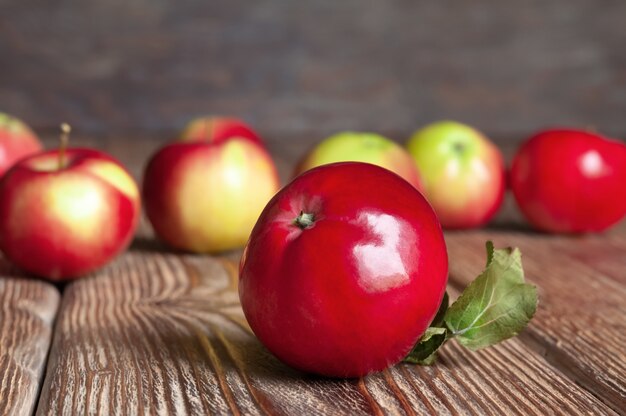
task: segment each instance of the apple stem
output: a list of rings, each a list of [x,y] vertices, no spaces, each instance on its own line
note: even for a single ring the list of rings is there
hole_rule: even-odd
[[[315,218],[314,214],[310,213],[306,213],[302,211],[300,211],[300,213],[296,219],[294,221],[294,225],[295,225],[302,229],[305,229],[309,227],[315,222]]]
[[[65,167],[66,151],[69,141],[69,136],[71,132],[71,126],[67,123],[63,123],[60,125],[61,131],[59,149],[59,154],[58,165],[59,171]]]
[[[465,149],[465,145],[462,143],[457,142],[457,143],[454,144],[454,150],[458,153],[462,153]]]

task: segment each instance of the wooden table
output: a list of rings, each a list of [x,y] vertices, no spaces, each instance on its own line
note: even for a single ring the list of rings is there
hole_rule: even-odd
[[[484,264],[484,240],[493,239],[497,246],[518,246],[522,250],[527,279],[539,287],[540,307],[529,328],[518,337],[481,352],[468,352],[453,342],[445,346],[437,365],[425,367],[403,364],[358,380],[333,380],[302,374],[283,365],[263,347],[249,330],[238,302],[236,265],[240,252],[217,256],[172,253],[153,239],[145,221],[131,249],[106,268],[86,278],[60,286],[29,278],[2,261],[0,270],[0,414],[210,414],[570,414],[623,414],[626,410],[626,222],[605,234],[574,237],[535,234],[523,226],[509,200],[494,226],[483,230],[445,233],[451,262],[449,291],[455,294],[480,272]],[[83,144],[98,145],[124,161],[138,178],[144,162],[159,143],[145,140],[117,140],[91,141],[82,139]],[[284,179],[306,146],[295,142],[269,143]]]

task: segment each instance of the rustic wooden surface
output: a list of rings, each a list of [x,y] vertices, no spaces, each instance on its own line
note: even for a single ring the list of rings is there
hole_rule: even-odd
[[[525,228],[510,200],[494,226],[480,231],[445,233],[451,260],[450,290],[453,295],[480,272],[485,262],[484,241],[492,238],[498,246],[513,245],[521,247],[528,280],[539,287],[540,304],[536,318],[521,336],[485,351],[467,352],[453,342],[445,346],[438,363],[430,368],[404,364],[359,380],[331,380],[303,374],[284,366],[259,343],[248,328],[238,303],[236,269],[239,251],[220,256],[173,253],[154,240],[145,221],[132,249],[100,272],[64,287],[36,414],[80,414],[450,414],[622,414],[626,408],[626,304],[626,222],[604,235],[579,237],[538,235]],[[105,141],[103,148],[122,160],[138,178],[144,162],[158,144],[150,140],[125,141],[117,139]],[[17,309],[4,301],[0,340],[12,333],[23,335],[26,345],[42,345],[28,324],[3,318]],[[293,163],[308,147],[292,142],[271,148],[283,178],[287,178]],[[14,413],[27,413],[37,392],[36,381],[28,385],[11,382],[8,395],[0,388],[0,407],[6,396],[26,402]],[[55,288],[32,279],[3,279],[0,284],[33,285],[55,299]],[[50,307],[46,315],[48,326],[56,308]],[[18,297],[5,289],[0,295],[14,299]],[[91,140],[79,139],[79,144],[93,144]],[[1,384],[8,378],[0,371]]]
[[[383,1],[337,0],[300,1],[268,0],[254,2],[121,0],[73,1],[0,1],[0,110],[14,113],[39,128],[67,121],[89,133],[141,131],[163,132],[178,129],[192,116],[203,112],[241,115],[258,127],[265,137],[298,140],[307,134],[326,135],[342,129],[360,129],[390,132],[399,140],[424,123],[443,117],[468,122],[495,136],[517,139],[547,125],[594,126],[610,135],[626,138],[626,61],[624,52],[626,3],[622,1],[572,0],[534,1],[510,3],[496,0]]]
[[[566,375],[531,344],[516,339],[480,353],[469,353],[454,345],[448,346],[436,367],[404,365],[358,380],[329,380],[298,373],[281,364],[264,349],[249,330],[239,306],[236,290],[236,264],[231,260],[206,256],[172,254],[149,242],[143,241],[113,265],[95,276],[71,284],[65,291],[38,414],[49,414],[99,412],[105,415],[115,410],[130,414],[160,412],[166,413],[321,414],[387,413],[392,414],[456,413],[533,414],[560,413],[612,413],[610,407]],[[452,260],[455,278],[466,279],[480,271],[481,266],[464,268],[464,260]],[[451,259],[468,258],[464,241],[451,247]],[[482,246],[474,256],[483,261]]]
[[[36,404],[52,336],[52,328],[60,297],[58,290],[52,285],[36,280],[23,277],[2,259],[0,259],[0,415],[19,415],[32,413]]]

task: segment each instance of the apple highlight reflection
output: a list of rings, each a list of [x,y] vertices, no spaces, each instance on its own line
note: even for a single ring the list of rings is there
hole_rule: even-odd
[[[402,229],[407,229],[407,225],[402,225],[399,219],[387,214],[373,213],[360,213],[358,223],[365,222],[374,237],[364,244],[358,244],[352,250],[358,267],[361,285],[369,292],[385,291],[408,283],[410,279],[404,260],[401,255],[401,236],[415,240],[413,233],[403,233]]]

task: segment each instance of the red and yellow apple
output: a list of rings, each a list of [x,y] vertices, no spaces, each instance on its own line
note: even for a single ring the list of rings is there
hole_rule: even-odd
[[[77,148],[71,148],[63,151],[54,150],[41,153],[25,158],[14,165],[0,182],[0,248],[9,260],[26,271],[54,281],[79,277],[102,266],[126,248],[134,234],[140,214],[140,197],[137,185],[125,169],[113,158],[96,150]]]
[[[28,155],[42,151],[42,146],[36,134],[24,123],[20,120],[5,113],[0,113],[0,177],[18,160]]]
[[[481,133],[472,127],[453,121],[441,121],[429,125],[414,133],[408,142],[407,147],[422,177],[425,195],[437,214],[444,228],[469,228],[484,225],[493,217],[501,205],[505,189],[505,169],[502,155],[498,148]]]
[[[262,209],[279,188],[279,182],[275,166],[270,156],[263,147],[247,138],[236,136],[225,139],[184,142],[174,142],[162,148],[151,158],[144,174],[143,191],[146,213],[158,237],[175,248],[195,252],[218,252],[243,246]]]
[[[402,177],[419,190],[423,190],[419,172],[409,154],[398,144],[378,134],[361,132],[340,132],[326,139],[317,145],[301,160],[296,169],[296,175],[318,166],[337,162],[352,161],[369,163],[382,167],[395,173]]]
[[[238,137],[247,139],[260,145],[264,145],[262,139],[245,123],[241,120],[233,117],[211,116],[197,118],[188,123],[179,137],[180,141],[207,141],[217,143],[233,137]]]

